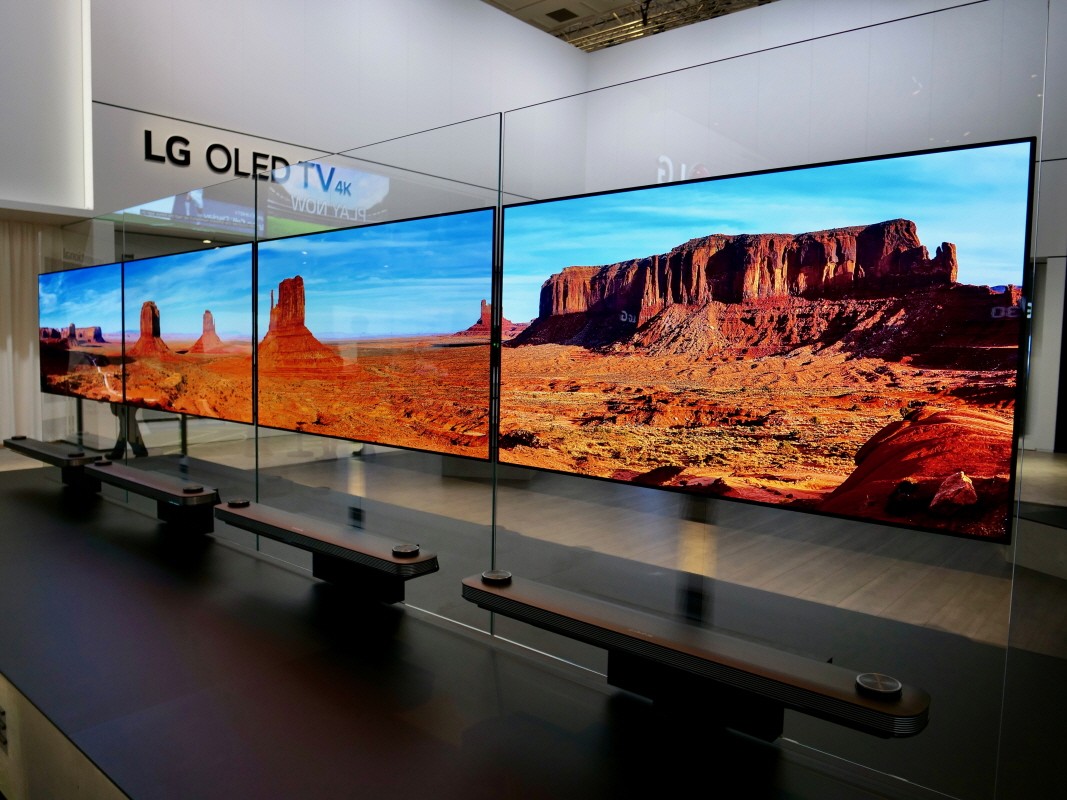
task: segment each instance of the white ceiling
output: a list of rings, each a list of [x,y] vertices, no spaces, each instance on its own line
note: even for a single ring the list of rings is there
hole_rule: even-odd
[[[703,20],[768,3],[775,0],[633,0],[626,2],[619,0],[484,0],[484,2],[586,51],[593,51]]]

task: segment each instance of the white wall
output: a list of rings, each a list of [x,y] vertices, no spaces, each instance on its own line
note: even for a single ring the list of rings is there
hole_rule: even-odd
[[[476,0],[318,0],[312,4],[277,0],[93,0],[93,97],[103,128],[97,127],[98,214],[204,184],[203,177],[187,170],[146,169],[139,138],[143,117],[154,114],[276,141],[271,152],[293,151],[293,145],[332,153],[580,91],[586,86],[586,54]],[[160,120],[159,124],[185,130],[183,122]],[[212,184],[223,177],[206,175]]]
[[[570,93],[585,88],[586,58],[581,52],[477,0],[317,0],[313,3],[267,0],[93,0],[93,99],[333,152]]]
[[[892,21],[897,21],[952,7],[971,4],[973,0],[806,0],[778,0],[772,4],[740,12],[629,43],[624,47],[609,48],[594,53],[590,61],[589,88],[597,88],[643,77],[790,45],[800,41],[813,40]],[[906,63],[901,53],[901,65]]]
[[[20,0],[0,0],[0,97],[4,103],[0,119],[0,206],[34,209],[36,205],[81,209],[92,206],[92,185],[89,158],[91,138],[87,52],[85,46],[88,42],[88,0],[35,0],[31,3]]]

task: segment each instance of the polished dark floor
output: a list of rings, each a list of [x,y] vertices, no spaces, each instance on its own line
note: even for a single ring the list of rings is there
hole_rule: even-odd
[[[31,469],[0,474],[0,604],[0,671],[125,792],[134,798],[577,798],[659,796],[693,789],[695,779],[711,797],[856,798],[940,796],[784,740],[772,745],[710,728],[692,715],[662,712],[640,698],[613,691],[602,678],[407,607],[360,605],[296,568],[258,556],[216,537],[187,537],[109,499],[77,497],[62,489],[53,470]],[[1032,697],[1018,696],[1011,724],[1037,729],[1045,741],[1016,741],[1015,768],[1001,772],[1014,797],[1055,796],[1055,772],[1035,772],[1031,761],[1057,745],[1055,718],[1035,719]],[[1046,682],[1063,661],[1036,662],[1022,653],[1008,667],[1027,682]],[[980,781],[973,796],[993,797],[993,788]],[[976,714],[1000,704],[975,697]],[[1062,688],[1043,701],[1061,702]],[[945,669],[953,669],[955,656],[944,656]]]

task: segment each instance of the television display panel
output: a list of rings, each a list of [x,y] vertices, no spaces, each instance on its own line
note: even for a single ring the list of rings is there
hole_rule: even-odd
[[[1034,142],[1025,140],[756,173],[510,206],[504,212],[502,312],[503,330],[499,455],[500,462],[998,541],[1010,538],[1026,266]]]
[[[136,406],[245,423],[252,422],[252,294],[252,244],[243,244],[127,262],[124,266],[125,401]]]
[[[40,381],[44,392],[101,401],[121,402],[122,299],[121,264],[116,263],[42,274],[38,278]]]
[[[490,309],[494,220],[493,208],[336,230],[264,242],[258,245],[258,418],[261,425],[380,444],[485,459],[489,456]]]

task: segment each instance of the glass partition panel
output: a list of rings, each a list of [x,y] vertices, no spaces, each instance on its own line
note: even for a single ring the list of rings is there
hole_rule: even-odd
[[[504,117],[501,403],[494,567],[662,620],[671,620],[855,671],[885,673],[931,694],[930,724],[916,736],[886,740],[787,710],[784,746],[840,766],[872,784],[900,778],[954,797],[989,797],[996,778],[1011,593],[1021,386],[1033,139],[1040,132],[1042,55],[1031,34],[1044,30],[1044,11],[1035,5],[1014,20],[990,24],[988,7],[956,8],[803,41],[508,113]],[[495,634],[606,673],[604,651],[498,616]],[[997,81],[982,80],[988,67],[950,54],[979,52],[998,41]],[[934,150],[922,164],[891,157]],[[956,163],[935,182],[933,161]]]
[[[482,568],[489,553],[492,500],[489,425],[493,255],[499,163],[499,117],[491,116],[349,151],[313,162],[293,165],[286,175],[259,186],[260,207],[266,209],[265,230],[257,246],[259,502],[346,528],[353,536],[376,535],[397,543],[413,543],[438,554],[440,572],[405,583],[407,603],[471,624],[485,624],[487,616],[458,599],[459,579]],[[261,550],[305,568],[314,567],[311,555],[274,542],[260,541]]]
[[[217,489],[222,498],[248,496],[254,491],[253,362],[253,243],[262,221],[256,210],[255,181],[238,179],[168,197],[108,215],[116,224],[123,279],[123,367],[122,404],[111,404],[119,427],[109,455],[135,467],[181,477],[195,484]],[[219,535],[251,544],[251,537],[235,537],[227,530]],[[155,506],[131,494],[130,503]]]

